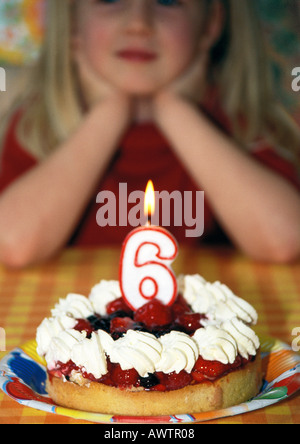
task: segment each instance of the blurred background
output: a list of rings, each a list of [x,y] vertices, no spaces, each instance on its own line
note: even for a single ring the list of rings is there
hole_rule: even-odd
[[[0,92],[0,117],[5,112],[18,92],[25,88],[27,76],[30,75],[30,68],[38,56],[43,39],[43,35],[46,11],[45,0],[0,0],[0,66],[6,69],[6,84],[7,92]],[[300,0],[252,0],[258,4],[257,9],[265,32],[268,50],[272,61],[272,70],[276,84],[276,88],[279,99],[289,108],[292,113],[300,115],[300,93],[293,92],[291,88],[292,77],[291,73],[293,68],[300,65]]]

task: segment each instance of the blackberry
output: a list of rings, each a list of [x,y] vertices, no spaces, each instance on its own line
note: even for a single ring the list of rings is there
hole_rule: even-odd
[[[126,332],[114,332],[110,334],[112,335],[111,336],[114,341],[116,341],[125,335]]]
[[[111,321],[110,317],[100,317],[93,315],[89,317],[88,316],[88,320],[91,324],[94,330],[94,331],[103,330],[108,333],[110,332],[110,321]]]
[[[153,330],[148,330],[148,332],[152,334],[157,338],[159,338],[171,332],[172,330],[171,326],[166,326],[162,328],[151,329]]]
[[[160,382],[158,378],[155,374],[150,373],[148,377],[140,377],[140,386],[144,387],[145,389],[149,389],[159,384]]]

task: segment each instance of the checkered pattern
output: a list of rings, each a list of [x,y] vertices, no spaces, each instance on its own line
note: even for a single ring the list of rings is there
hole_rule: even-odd
[[[67,293],[73,292],[88,295],[92,286],[102,279],[118,279],[118,263],[120,250],[82,250],[70,249],[55,259],[43,265],[23,271],[6,270],[0,267],[0,327],[4,328],[6,333],[6,350],[10,351],[35,337],[36,328],[44,317],[49,316],[50,310],[59,299],[66,297]],[[211,250],[207,249],[191,250],[182,249],[174,265],[174,272],[188,274],[200,273],[209,281],[219,280],[229,286],[234,292],[254,305],[259,314],[259,324],[256,329],[259,334],[275,337],[289,344],[295,339],[292,335],[293,328],[300,327],[300,263],[289,266],[269,265],[252,262],[243,256],[229,250]],[[300,395],[286,401],[255,412],[214,421],[216,423],[261,423],[273,424],[277,423],[300,424]],[[16,424],[27,423],[82,423],[86,422],[38,411],[22,406],[0,392],[0,424],[11,423]],[[4,356],[5,352],[0,352],[0,359]]]

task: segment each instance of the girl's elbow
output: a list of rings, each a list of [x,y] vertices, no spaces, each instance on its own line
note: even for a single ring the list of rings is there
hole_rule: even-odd
[[[274,236],[270,236],[270,233],[257,237],[254,242],[248,243],[245,245],[244,252],[250,258],[255,261],[281,265],[286,265],[294,263],[300,259],[300,232],[295,230],[294,233],[291,231]]]
[[[15,236],[10,239],[6,238],[6,240],[0,239],[0,263],[8,268],[17,269],[22,269],[41,264],[47,260],[51,259],[53,256],[57,255],[60,250],[59,246],[49,246],[49,242],[42,240],[37,236],[28,236],[26,239]]]
[[[300,257],[300,241],[298,244],[282,246],[280,249],[279,247],[275,253],[274,251],[274,261],[279,264],[291,264],[297,261]]]
[[[291,264],[295,262],[300,259],[300,231],[297,230],[296,232],[292,233],[292,231],[288,232],[289,233],[282,234],[281,239],[278,239],[276,243],[270,246],[269,253],[270,259],[273,263],[285,265]]]
[[[15,269],[21,269],[27,267],[29,264],[29,262],[25,256],[23,256],[21,252],[10,248],[4,248],[0,253],[0,261],[2,265],[8,268]]]
[[[16,240],[7,240],[0,243],[0,263],[8,268],[17,269],[22,269],[27,267],[31,265],[35,262],[35,258],[32,249],[29,245],[26,245],[26,242],[19,242]]]

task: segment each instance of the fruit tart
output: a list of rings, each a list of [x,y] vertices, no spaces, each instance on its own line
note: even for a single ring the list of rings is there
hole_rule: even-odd
[[[70,294],[59,302],[52,311],[51,316],[43,321],[37,331],[37,352],[46,359],[48,375],[47,387],[49,395],[58,405],[79,410],[116,415],[146,416],[173,415],[202,412],[226,408],[249,400],[259,392],[262,382],[260,347],[259,339],[251,327],[257,323],[257,313],[250,304],[233,294],[229,288],[219,282],[210,283],[198,275],[178,277],[179,294],[172,306],[164,306],[156,299],[151,300],[134,312],[121,296],[120,287],[118,281],[102,281],[92,289],[89,297],[75,294]]]

